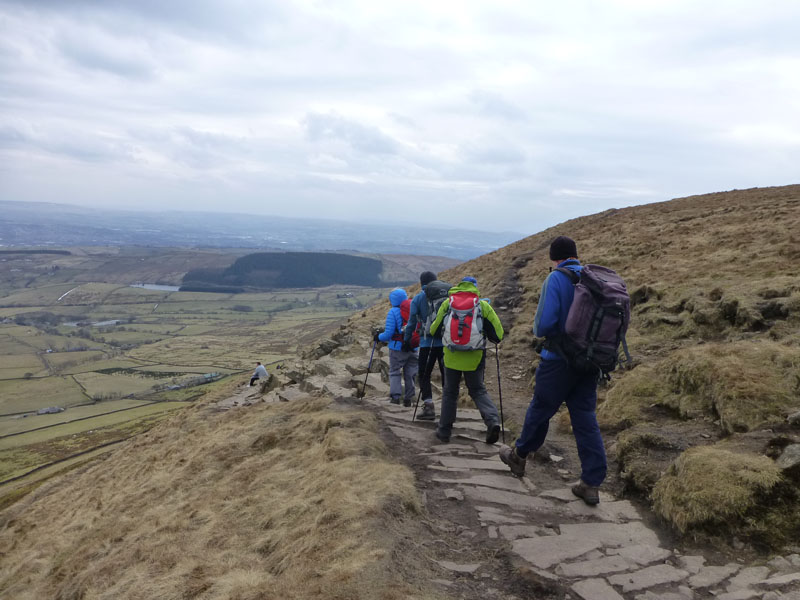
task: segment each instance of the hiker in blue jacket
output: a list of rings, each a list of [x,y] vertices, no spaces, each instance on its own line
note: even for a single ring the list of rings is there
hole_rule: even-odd
[[[419,382],[423,403],[423,409],[417,418],[421,420],[435,420],[436,416],[432,393],[431,378],[435,364],[438,362],[442,382],[444,382],[443,346],[441,338],[435,338],[426,331],[423,325],[421,333],[418,360],[421,367],[419,373]],[[421,291],[415,296],[411,303],[409,319],[405,330],[403,350],[410,350],[411,338],[418,324],[424,324],[428,316],[429,308],[424,286],[437,279],[437,275],[430,271],[424,271],[420,276]]]
[[[410,407],[415,394],[415,387],[414,378],[417,374],[418,366],[417,352],[413,350],[407,351],[403,349],[403,321],[400,306],[403,301],[407,299],[407,293],[401,288],[395,288],[389,295],[391,307],[386,316],[384,331],[374,333],[374,341],[387,343],[389,350],[389,367],[390,401],[394,404],[399,404],[402,396],[405,407]]]
[[[599,503],[599,488],[606,476],[607,464],[604,446],[596,416],[597,388],[597,374],[579,372],[570,366],[566,359],[559,354],[553,340],[564,333],[568,313],[574,296],[574,286],[568,275],[553,269],[543,283],[534,321],[534,336],[546,338],[545,347],[541,352],[541,360],[536,371],[534,395],[527,411],[522,431],[513,448],[503,445],[500,450],[500,458],[517,477],[524,475],[527,456],[541,447],[547,435],[550,420],[564,401],[567,405],[581,463],[581,481],[572,488],[573,493],[591,505]],[[582,267],[579,261],[575,242],[567,236],[559,236],[550,245],[549,257],[556,268],[563,267],[580,274]]]

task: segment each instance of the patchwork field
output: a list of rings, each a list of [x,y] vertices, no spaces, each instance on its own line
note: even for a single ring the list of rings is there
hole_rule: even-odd
[[[32,472],[40,476],[52,464],[73,465],[72,457],[92,454],[98,448],[132,435],[202,395],[210,385],[197,385],[205,373],[244,380],[258,361],[271,366],[304,350],[307,343],[369,303],[386,296],[387,289],[341,287],[234,294],[188,292],[132,287],[137,273],[152,273],[154,283],[174,283],[176,261],[159,254],[120,258],[126,250],[72,249],[73,255],[2,255],[0,264],[0,482]],[[129,282],[118,271],[110,278],[111,264],[150,262],[144,270],[134,267]],[[170,267],[163,277],[157,276],[159,259]],[[35,414],[50,407],[61,412]],[[5,492],[0,486],[0,503]]]

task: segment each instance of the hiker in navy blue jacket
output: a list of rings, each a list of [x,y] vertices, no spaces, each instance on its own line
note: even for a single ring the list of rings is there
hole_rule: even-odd
[[[387,343],[389,350],[389,367],[390,401],[394,404],[399,404],[402,396],[405,407],[410,407],[415,394],[415,387],[414,378],[417,374],[418,364],[417,353],[413,350],[407,351],[403,350],[403,323],[400,306],[403,301],[407,299],[407,293],[401,288],[395,288],[389,295],[389,299],[392,306],[387,313],[383,332],[379,332],[374,335],[374,340]],[[403,381],[405,385],[405,391],[403,387]]]
[[[438,360],[442,383],[444,380],[443,344],[441,338],[436,338],[430,335],[423,326],[421,331],[419,351],[419,382],[423,403],[423,409],[417,418],[421,420],[435,420],[436,416],[432,393],[431,378],[434,367]],[[427,284],[437,279],[437,274],[426,270],[420,276],[421,291],[415,296],[411,303],[409,319],[404,336],[404,350],[410,350],[411,338],[418,324],[424,324],[428,315],[429,308],[425,290]]]
[[[550,420],[563,402],[567,405],[582,467],[581,481],[571,489],[588,504],[597,504],[599,500],[598,488],[606,477],[607,464],[604,446],[596,417],[597,387],[597,374],[579,372],[571,367],[565,358],[560,355],[552,341],[565,331],[565,325],[574,294],[574,286],[568,275],[553,269],[543,284],[534,321],[534,336],[546,338],[545,347],[541,352],[541,360],[536,371],[534,395],[527,411],[522,431],[513,448],[503,445],[500,450],[500,459],[508,465],[513,473],[520,477],[524,474],[527,456],[541,447],[547,435]],[[550,258],[556,268],[566,268],[579,274],[582,270],[575,242],[566,236],[559,236],[550,245]]]

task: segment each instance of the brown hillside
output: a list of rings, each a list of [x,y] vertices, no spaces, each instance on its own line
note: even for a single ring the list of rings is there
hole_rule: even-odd
[[[355,400],[353,381],[362,386],[371,345],[370,325],[383,323],[386,301],[360,314],[308,353],[308,360],[274,374],[284,388],[226,411],[210,398],[126,442],[103,459],[54,478],[0,512],[0,598],[112,599],[179,598],[258,600],[276,598],[362,599],[511,597],[487,593],[482,576],[455,575],[460,586],[451,589],[433,560],[472,563],[499,549],[487,586],[516,588],[520,597],[564,598],[567,594],[540,573],[517,570],[500,546],[474,540],[440,514],[460,505],[425,493],[397,455],[403,448],[365,402]],[[484,296],[490,297],[509,334],[500,349],[505,417],[511,431],[523,419],[536,360],[530,330],[541,284],[548,271],[547,247],[557,234],[575,237],[582,260],[612,266],[627,280],[634,302],[629,342],[637,362],[601,391],[600,420],[613,468],[606,488],[638,497],[692,543],[713,534],[743,550],[738,540],[773,548],[800,540],[800,467],[787,460],[800,446],[800,280],[794,272],[800,253],[800,185],[708,195],[601,213],[568,222],[440,274],[451,283],[473,274]],[[567,464],[573,464],[564,418],[551,432]],[[487,367],[488,388],[498,399],[493,349]],[[386,380],[375,372],[372,401],[381,404]],[[235,389],[231,381],[230,397],[253,398],[251,388]],[[377,353],[375,371],[387,371],[386,353]],[[530,476],[536,488],[548,470],[533,468]],[[420,448],[408,443],[406,461],[416,461]],[[435,439],[420,427],[414,435]],[[533,525],[548,525],[550,516]]]
[[[678,499],[670,498],[665,473],[674,459],[691,446],[710,445],[739,453],[777,457],[785,446],[800,442],[797,429],[786,424],[787,415],[800,411],[800,279],[797,274],[800,253],[800,185],[709,194],[605,212],[569,221],[439,274],[441,279],[456,283],[464,275],[476,276],[482,295],[490,297],[508,333],[501,347],[503,397],[507,421],[521,423],[532,392],[531,384],[536,362],[531,332],[540,286],[549,269],[548,249],[551,239],[562,234],[575,238],[582,262],[608,265],[626,278],[634,310],[628,340],[636,365],[631,371],[617,374],[607,390],[601,390],[600,418],[611,458],[617,458],[622,486],[649,499],[655,485],[658,512],[684,529],[693,527],[711,530],[722,521],[755,541],[777,544],[800,538],[797,480],[788,472],[765,487],[750,480],[734,484],[748,488],[721,492],[749,500],[728,505],[713,497],[718,510],[709,515],[698,508],[692,515],[673,508]],[[706,474],[722,481],[731,461],[706,461]],[[376,306],[360,322],[381,323],[387,306]],[[693,493],[692,486],[705,487],[710,479],[682,483],[681,494]],[[493,368],[487,368],[487,378],[495,389]],[[770,518],[762,514],[771,502]],[[668,478],[680,476],[671,468]]]

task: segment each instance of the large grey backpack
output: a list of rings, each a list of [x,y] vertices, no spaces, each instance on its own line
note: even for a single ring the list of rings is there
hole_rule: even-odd
[[[626,359],[630,361],[625,335],[630,321],[630,300],[625,283],[615,271],[599,265],[584,265],[580,274],[562,266],[556,270],[567,275],[575,286],[574,298],[569,310],[564,334],[553,339],[547,346],[568,360],[573,367],[583,372],[595,372],[607,379],[619,363],[619,347],[622,343]]]
[[[448,293],[452,286],[448,283],[438,280],[434,280],[424,286],[424,290],[427,302],[428,312],[422,328],[422,336],[428,338],[432,337],[430,333],[430,327],[436,318],[438,311],[444,300],[448,298]]]

